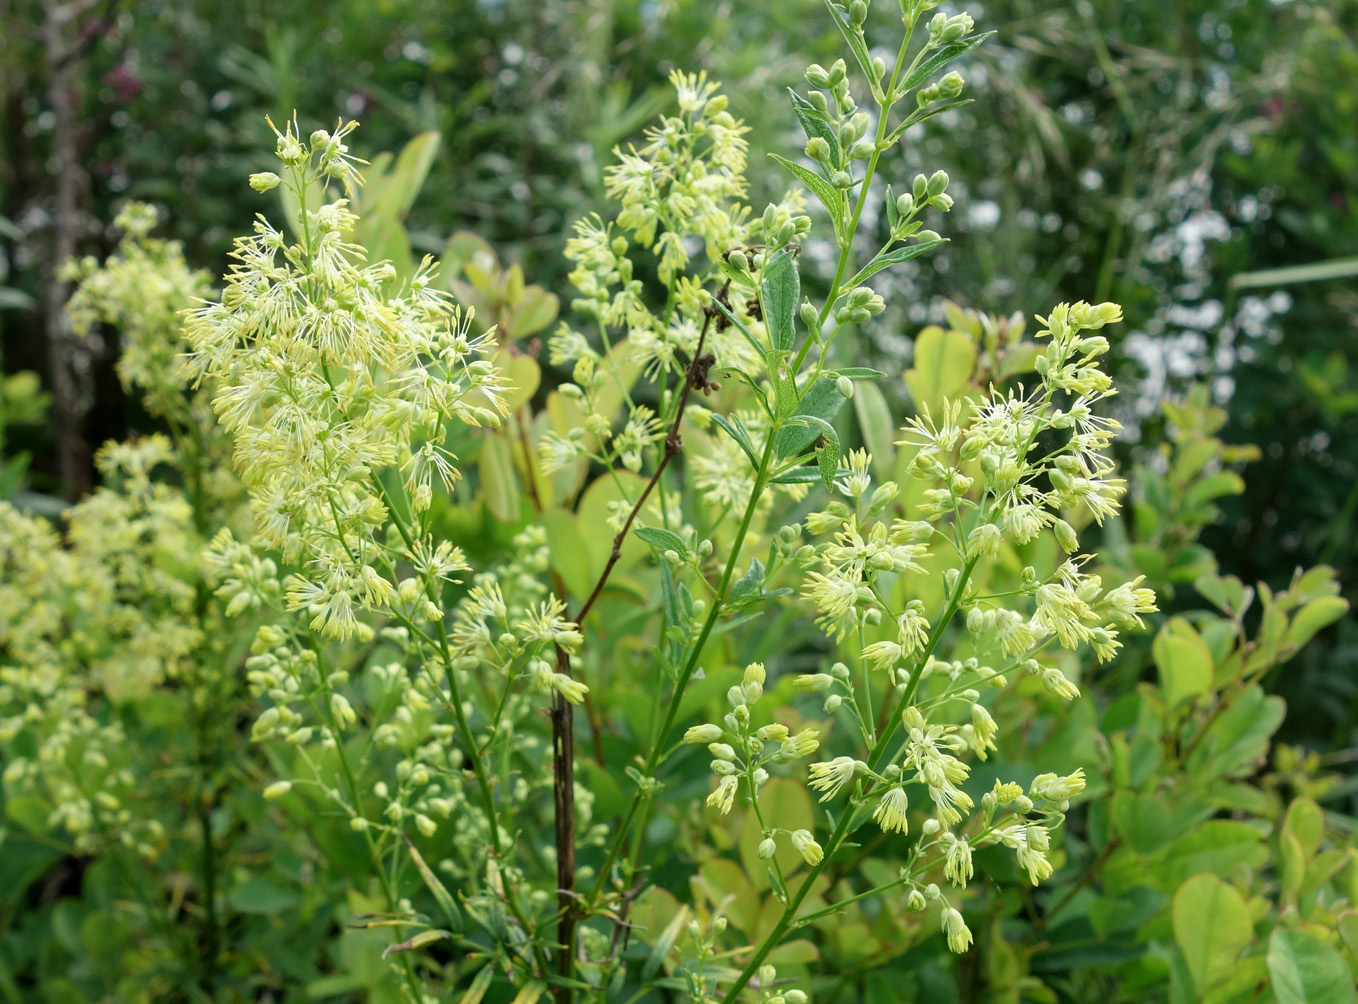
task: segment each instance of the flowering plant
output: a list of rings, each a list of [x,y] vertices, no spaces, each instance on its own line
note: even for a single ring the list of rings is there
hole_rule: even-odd
[[[919,125],[966,102],[962,75],[946,68],[985,42],[967,14],[932,13],[931,0],[902,0],[894,63],[868,45],[868,3],[825,4],[850,58],[809,68],[791,106],[807,137],[796,158],[776,157],[795,185],[757,214],[746,202],[747,128],[705,74],[673,73],[678,108],[617,156],[605,188],[617,211],[581,218],[566,249],[576,296],[545,347],[523,339],[549,325],[557,304],[473,241],[455,237],[444,264],[411,261],[396,209],[414,195],[367,195],[350,122],[304,134],[295,119],[275,128],[277,169],[250,176],[255,191],[281,193],[285,223],[261,213],[215,296],[133,209],[121,258],[79,265],[75,318],[161,332],[159,341],[129,339],[122,370],[175,435],[106,448],[107,475],[124,487],[95,494],[69,521],[73,559],[45,526],[4,508],[0,553],[25,617],[4,624],[0,741],[29,745],[4,779],[34,828],[63,824],[84,851],[155,855],[165,829],[123,807],[142,773],[117,759],[120,723],[84,711],[87,666],[110,702],[181,677],[200,720],[224,700],[247,716],[251,751],[232,750],[260,820],[279,819],[298,892],[290,899],[240,862],[229,901],[242,914],[287,911],[299,931],[342,917],[341,969],[310,984],[313,997],[354,990],[417,1003],[447,999],[805,1003],[813,993],[860,993],[852,958],[896,959],[933,939],[957,956],[977,946],[1007,966],[995,895],[1060,878],[1067,813],[1101,766],[1070,744],[1027,749],[1031,719],[1049,721],[1158,609],[1145,575],[1086,549],[1080,531],[1116,521],[1125,489],[1111,458],[1113,381],[1101,368],[1118,305],[1056,304],[1027,342],[1020,319],[977,319],[974,332],[922,332],[906,379],[915,414],[893,421],[879,371],[856,364],[845,334],[884,312],[877,274],[912,267],[945,240],[925,224],[953,207],[946,173],[920,174],[903,194],[874,185],[880,162]],[[64,611],[92,606],[109,619],[110,658],[93,660],[60,643]],[[183,306],[186,351],[173,371],[160,317]],[[216,923],[210,817],[201,836],[204,915]],[[87,589],[76,582],[84,558],[109,573]],[[1278,610],[1328,592],[1309,579]],[[48,583],[24,564],[34,554],[61,571]],[[1113,768],[1124,804],[1147,797]],[[237,652],[223,626],[233,619],[250,633]],[[149,474],[165,460],[179,465],[173,486]],[[141,548],[149,529],[167,549]]]

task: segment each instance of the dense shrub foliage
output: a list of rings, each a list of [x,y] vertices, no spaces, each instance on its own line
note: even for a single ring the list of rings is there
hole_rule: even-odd
[[[705,72],[675,69],[648,128],[615,150],[545,273],[570,283],[563,299],[525,279],[521,242],[456,233],[432,257],[406,223],[436,159],[437,133],[360,160],[354,119],[312,130],[276,108],[269,151],[246,154],[255,215],[213,220],[236,235],[227,273],[214,281],[138,201],[120,210],[115,251],[63,265],[72,344],[118,332],[118,379],[155,428],[98,450],[99,486],[59,513],[28,492],[0,502],[0,748],[4,756],[0,994],[13,1001],[753,1001],[1353,1001],[1358,955],[1358,856],[1351,819],[1321,805],[1344,790],[1315,753],[1276,740],[1287,714],[1279,670],[1349,610],[1333,568],[1321,563],[1271,587],[1224,574],[1202,537],[1243,491],[1258,449],[1222,441],[1221,386],[1190,385],[1163,407],[1159,446],[1117,456],[1124,421],[1156,426],[1136,405],[1121,408],[1123,307],[1109,301],[1115,250],[1080,300],[1037,304],[992,276],[967,298],[1026,309],[999,316],[945,303],[934,326],[899,308],[949,252],[949,222],[979,219],[923,138],[970,107],[968,73],[988,48],[971,17],[926,0],[856,1],[819,12],[835,41],[789,93],[797,140],[732,112],[739,103]],[[35,420],[46,405],[35,385],[7,380],[5,422]],[[752,197],[750,150],[770,151],[772,202]]]

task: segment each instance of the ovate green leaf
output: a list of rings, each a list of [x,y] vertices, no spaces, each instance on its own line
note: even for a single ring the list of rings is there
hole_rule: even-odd
[[[1270,936],[1267,960],[1273,990],[1279,1004],[1354,1004],[1355,996],[1353,976],[1339,952],[1300,930],[1280,927]]]
[[[1174,897],[1172,911],[1174,934],[1192,975],[1199,998],[1230,975],[1243,951],[1254,938],[1247,905],[1239,892],[1213,875],[1201,874],[1191,878],[1182,885]]]

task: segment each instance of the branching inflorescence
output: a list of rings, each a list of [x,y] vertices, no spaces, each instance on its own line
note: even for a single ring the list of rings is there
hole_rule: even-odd
[[[1053,653],[1089,650],[1106,661],[1155,600],[1137,581],[1107,590],[1081,553],[1076,525],[1115,513],[1122,490],[1106,452],[1118,425],[1096,413],[1114,387],[1098,366],[1117,305],[1058,304],[1045,319],[1027,381],[978,385],[905,423],[899,465],[844,446],[843,405],[880,373],[847,360],[843,330],[870,322],[886,305],[872,278],[942,244],[924,217],[952,208],[943,171],[886,194],[879,242],[859,231],[881,159],[917,125],[964,103],[962,76],[944,68],[985,41],[966,14],[928,16],[929,0],[901,0],[903,33],[893,65],[870,53],[865,0],[827,7],[871,99],[860,108],[845,60],[810,68],[792,107],[808,138],[799,158],[776,158],[798,185],[758,215],[745,205],[746,133],[706,75],[673,74],[678,106],[607,172],[617,216],[582,218],[566,248],[579,298],[548,344],[549,363],[569,371],[539,410],[512,398],[507,347],[446,294],[429,260],[408,279],[358,245],[347,196],[364,183],[348,145],[354,122],[302,136],[294,121],[275,131],[280,170],[250,177],[261,194],[281,187],[293,217],[282,230],[262,216],[238,243],[222,293],[187,314],[185,375],[213,405],[254,511],[252,540],[216,525],[205,558],[219,602],[260,622],[244,667],[250,693],[262,705],[250,729],[278,774],[264,792],[288,811],[322,813],[362,846],[371,873],[355,880],[401,940],[389,948],[410,1000],[426,1000],[469,970],[424,950],[444,940],[474,965],[472,1000],[506,976],[524,998],[614,1000],[661,977],[701,1002],[800,1004],[807,991],[777,986],[770,955],[790,933],[864,900],[895,896],[962,953],[974,940],[963,914],[977,850],[1000,845],[1034,885],[1053,873],[1052,838],[1085,777],[1058,764],[1023,784],[1001,779],[982,793],[969,784],[973,764],[996,750],[995,696],[1030,674],[1058,702],[1079,695]],[[641,932],[657,961],[635,966],[627,955],[633,905],[647,899],[647,819],[694,825],[669,788],[695,745],[712,754],[706,825],[751,818],[774,920],[739,943],[719,908],[683,907],[664,931]],[[508,420],[521,440],[507,454],[535,509],[489,550],[453,537],[445,510],[460,495],[460,457]],[[600,768],[604,737],[624,739],[636,752],[618,819],[594,819],[592,791],[573,780],[573,707],[598,696],[589,718]],[[815,671],[787,673],[777,651],[760,662],[737,659],[741,623],[791,609],[823,634]],[[869,827],[899,864],[890,880],[853,875],[850,848]],[[803,248],[817,239],[833,251],[834,270],[818,302],[802,291]],[[789,817],[767,793],[780,780],[816,796],[823,815]],[[641,718],[604,699],[634,670],[652,701]],[[579,528],[588,502],[606,546],[591,560],[559,535]],[[612,614],[626,609],[648,652],[643,666],[620,651]],[[1042,538],[1069,555],[1043,574],[1017,557]],[[156,372],[160,356],[125,355],[128,379]],[[624,568],[655,600],[612,591]],[[696,681],[721,681],[726,696],[693,703]],[[138,230],[138,254],[167,254]],[[430,898],[440,915],[418,911],[414,895]],[[167,414],[176,394],[152,388]],[[173,296],[206,296],[198,280]],[[551,744],[540,719],[553,706]],[[556,841],[538,840],[556,818]]]

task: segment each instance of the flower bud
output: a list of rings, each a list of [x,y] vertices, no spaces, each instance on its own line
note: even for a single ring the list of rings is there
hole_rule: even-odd
[[[822,67],[818,64],[813,63],[805,70],[805,78],[812,87],[820,89],[829,89],[832,84],[830,74]]]
[[[251,175],[249,179],[250,186],[256,191],[261,193],[269,191],[276,187],[280,182],[279,176],[271,172],[259,172]]]
[[[263,792],[263,797],[267,800],[275,800],[287,794],[291,788],[291,782],[286,780],[280,780],[266,787]]]
[[[757,855],[760,860],[767,860],[773,857],[777,849],[775,840],[770,837],[765,839],[758,845]]]
[[[817,136],[810,138],[803,149],[807,157],[819,163],[824,163],[829,161],[831,154],[828,142],[822,137]]]
[[[820,863],[823,858],[823,848],[815,841],[811,831],[800,829],[795,831],[790,835],[794,847],[808,865],[814,866]]]
[[[715,724],[705,723],[690,728],[684,733],[683,742],[691,744],[708,744],[716,742],[722,738],[723,730]]]
[[[833,684],[833,679],[830,675],[822,673],[804,674],[794,678],[793,683],[795,689],[803,693],[814,693],[826,691]]]
[[[1075,553],[1079,547],[1079,542],[1077,533],[1069,523],[1062,519],[1058,519],[1053,525],[1053,530],[1058,541],[1067,553]]]

